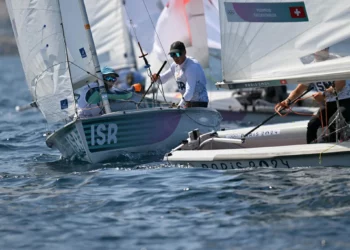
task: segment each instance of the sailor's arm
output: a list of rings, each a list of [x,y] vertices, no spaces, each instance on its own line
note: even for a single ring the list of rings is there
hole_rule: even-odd
[[[173,73],[172,68],[171,66],[169,69],[162,74],[161,74],[158,76],[157,74],[153,74],[151,78],[152,82],[154,82],[158,80],[159,79],[162,84],[167,82],[167,81],[173,77]]]
[[[346,84],[346,81],[344,80],[338,80],[340,81],[335,81],[334,83],[335,89],[338,94],[345,86]],[[325,95],[330,94],[328,95],[332,95],[335,91],[334,92],[334,87],[332,86],[331,86],[325,90]]]
[[[276,107],[278,109],[280,109],[284,107],[288,107],[290,105],[291,101],[298,97],[299,96],[305,91],[307,90],[308,86],[300,83],[297,86],[289,95],[285,100],[277,104]]]

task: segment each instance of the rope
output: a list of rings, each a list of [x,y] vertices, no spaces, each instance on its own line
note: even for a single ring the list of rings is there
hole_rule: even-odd
[[[205,127],[212,127],[212,125],[207,125],[199,122],[194,119],[185,112],[184,113],[184,114],[197,124]],[[217,126],[220,124],[215,125]]]
[[[285,110],[290,111],[285,113],[286,114],[281,114],[279,110],[277,110],[277,104],[274,109],[277,114],[281,117],[284,117],[290,114],[291,113],[293,113],[297,115],[306,116],[315,116],[313,115],[307,114],[294,111],[292,108],[294,107],[297,102],[305,100],[309,98],[310,98],[312,97],[308,97],[304,98],[301,98],[296,101],[291,105]]]
[[[150,14],[146,5],[145,0],[143,0],[144,5],[150,19],[153,27],[153,29],[157,37],[158,41],[159,41],[164,54],[166,59],[168,59],[167,56],[167,55],[163,46],[161,42],[160,38],[158,34],[155,26],[152,19]]]
[[[322,162],[322,154],[326,152],[331,149],[337,145],[340,145],[338,144],[342,142],[343,141],[338,141],[340,142],[337,142],[333,145],[327,149],[321,152],[320,151],[319,160],[319,164],[323,163]],[[340,128],[329,134],[330,135],[338,132],[345,128],[346,128],[350,125],[347,123],[346,125],[341,128]],[[333,120],[332,123],[330,125],[334,122]]]
[[[153,27],[153,29],[155,33],[156,34],[162,49],[166,59],[168,60],[167,55],[162,44],[158,34],[156,30],[156,28],[153,22],[150,14],[146,4],[144,0],[143,1],[143,5],[144,3],[145,8]],[[124,4],[124,8],[126,12],[127,16],[128,20],[129,18],[130,25],[134,34],[136,40],[140,45],[139,39],[138,39],[135,27],[133,24],[132,19],[131,19],[128,11],[125,5]],[[155,98],[159,103],[158,98],[158,92],[159,90],[160,91],[162,95],[165,102],[165,103],[169,104],[166,99],[165,96],[162,82],[161,84],[160,84],[157,83],[158,84],[156,87],[158,91],[155,93]],[[151,78],[152,77],[152,73],[149,67],[148,70],[146,70],[148,77]],[[154,104],[155,102],[155,100],[153,100]],[[161,89],[160,86],[160,85],[161,85]]]

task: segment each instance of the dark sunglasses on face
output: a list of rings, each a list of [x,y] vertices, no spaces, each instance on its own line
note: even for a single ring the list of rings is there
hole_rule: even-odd
[[[178,53],[172,53],[168,54],[173,58],[175,57],[178,58],[183,54],[180,52],[176,52]]]
[[[104,77],[104,80],[107,81],[112,82],[116,81],[117,77],[109,76]]]

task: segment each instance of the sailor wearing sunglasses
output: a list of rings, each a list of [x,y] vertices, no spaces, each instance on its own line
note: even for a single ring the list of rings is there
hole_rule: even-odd
[[[176,41],[171,45],[169,55],[173,58],[174,62],[173,62],[168,70],[159,76],[158,77],[156,73],[152,75],[152,81],[156,81],[160,78],[161,83],[165,83],[173,77],[174,77],[178,85],[178,91],[182,94],[182,98],[178,106],[182,108],[195,107],[208,107],[208,96],[206,86],[206,80],[205,75],[203,69],[197,60],[193,58],[186,56],[186,49],[184,44],[180,41]]]
[[[96,116],[102,114],[103,109],[100,97],[99,90],[100,88],[97,82],[93,82],[80,89],[75,93],[77,105],[77,115],[80,117],[89,117]],[[130,88],[123,90],[118,89],[115,85],[119,76],[113,68],[105,67],[101,70],[105,86],[108,96],[108,100],[119,100],[123,98],[122,96],[127,96],[128,93],[136,92],[140,92],[142,87],[140,83],[133,84]],[[135,104],[131,103],[130,108],[128,108],[125,103],[122,108],[126,110],[135,108]],[[133,95],[127,98],[135,98],[139,99],[139,97]],[[115,109],[111,111],[116,111]]]

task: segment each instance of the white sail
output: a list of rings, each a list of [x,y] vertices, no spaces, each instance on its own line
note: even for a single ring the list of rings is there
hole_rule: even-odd
[[[330,0],[317,1],[311,0],[306,0],[302,2],[292,2],[288,0],[269,1],[246,1],[238,0],[234,1],[219,1],[221,33],[223,82],[217,85],[227,88],[256,87],[323,80],[350,79],[349,65],[350,61],[350,2],[343,0],[336,1]],[[316,63],[312,63],[313,53],[329,47],[329,52],[335,55],[334,59]]]
[[[209,57],[206,24],[205,20],[203,0],[170,0],[162,12],[157,22],[156,29],[155,40],[152,51],[158,58],[159,61],[163,61],[169,59],[166,55],[167,54],[171,44],[175,41],[181,41],[185,44],[188,56],[191,56],[197,59],[203,67],[208,67],[209,64],[208,59]]]
[[[125,12],[124,4],[122,0],[84,0],[89,18],[98,56],[99,61],[101,66],[108,66],[115,69],[130,68],[136,68],[134,55],[130,36],[127,24],[127,20]]]
[[[208,47],[210,48],[217,49],[221,49],[220,32],[220,26],[218,0],[204,0],[204,7],[205,17],[206,27],[208,39]]]
[[[61,0],[54,0],[50,1],[44,0],[6,0],[7,5],[28,86],[34,100],[48,122],[57,122],[65,119],[75,114],[75,105],[73,89],[78,87],[95,78],[90,76],[87,72],[94,74],[94,70],[79,7],[77,1]],[[76,13],[74,16],[70,13]]]

